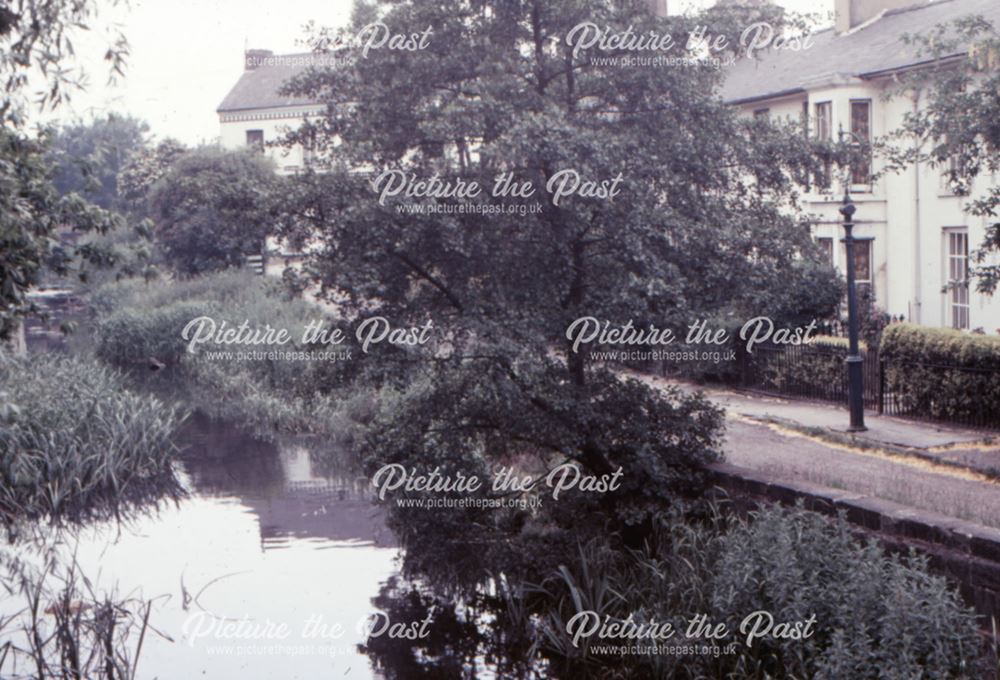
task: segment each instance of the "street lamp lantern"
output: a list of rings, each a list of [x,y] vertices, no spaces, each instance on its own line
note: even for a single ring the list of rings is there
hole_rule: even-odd
[[[864,422],[863,379],[863,359],[860,355],[858,333],[857,305],[855,280],[854,238],[852,232],[854,226],[853,217],[857,207],[850,200],[850,182],[845,182],[843,204],[839,211],[843,217],[843,225],[845,232],[845,239],[847,284],[849,352],[846,362],[848,372],[849,390],[850,431],[863,431],[867,429]]]

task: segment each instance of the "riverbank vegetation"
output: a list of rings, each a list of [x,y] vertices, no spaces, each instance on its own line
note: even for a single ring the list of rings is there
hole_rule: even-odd
[[[11,679],[67,680],[71,679],[106,680],[134,679],[142,648],[148,637],[158,633],[150,623],[152,601],[122,595],[114,589],[98,591],[82,571],[74,557],[46,551],[36,559],[15,558],[0,552],[0,587],[9,595],[24,603],[24,609],[16,613],[4,610],[0,617],[0,676]]]
[[[514,497],[542,502],[510,507],[460,505],[470,493],[442,492],[456,507],[433,509],[413,503],[431,495],[419,482],[385,498],[391,524],[406,549],[405,574],[444,590],[478,590],[503,581],[512,589],[511,606],[552,634],[523,636],[528,657],[546,648],[557,677],[683,677],[646,659],[626,659],[596,667],[562,644],[566,620],[590,607],[612,616],[723,614],[769,606],[776,617],[827,613],[827,632],[815,645],[763,646],[712,666],[685,658],[658,661],[693,677],[838,677],[900,669],[900,678],[927,664],[930,677],[976,677],[968,666],[978,655],[973,620],[941,581],[919,589],[927,570],[901,571],[876,550],[848,546],[845,531],[830,534],[823,520],[758,518],[752,529],[710,524],[704,466],[719,459],[723,421],[718,410],[699,396],[653,390],[593,360],[594,344],[567,343],[567,328],[580,317],[593,317],[615,327],[655,320],[659,327],[684,328],[703,319],[726,324],[765,315],[778,326],[834,314],[842,287],[809,236],[808,217],[797,212],[797,178],[823,171],[821,158],[846,166],[851,150],[842,144],[816,145],[794,122],[743,118],[716,96],[722,75],[710,68],[619,68],[550,41],[589,21],[613,31],[649,25],[683,46],[705,20],[721,35],[762,19],[782,25],[781,10],[754,6],[714,7],[706,16],[656,19],[641,4],[596,2],[488,4],[461,14],[435,4],[403,7],[386,1],[356,14],[345,35],[377,17],[396,33],[417,33],[429,24],[449,39],[406,54],[381,51],[342,69],[308,69],[285,86],[284,94],[326,103],[327,118],[305,123],[285,141],[306,146],[323,172],[304,171],[290,179],[279,233],[287,242],[311,244],[298,283],[356,315],[374,306],[398,328],[419,327],[430,319],[437,330],[428,345],[409,349],[405,363],[368,356],[383,367],[348,376],[353,387],[376,391],[380,400],[359,448],[369,475],[394,464],[414,478],[493,479],[499,468],[542,477],[559,465],[573,464],[582,476],[605,480],[620,471],[621,483],[593,493],[579,488],[555,498],[536,486],[522,494],[483,487],[470,494],[480,501]],[[957,639],[931,635],[901,646],[888,613],[896,607],[912,607],[902,620],[962,625]],[[569,176],[576,187],[615,186],[619,195],[585,192],[554,194]],[[460,184],[485,188],[469,195],[442,195],[429,187]],[[318,32],[312,46],[321,52],[331,44],[331,33]],[[552,593],[520,606],[533,587]],[[682,540],[696,540],[698,554],[686,553]],[[848,614],[865,611],[862,632]],[[683,581],[685,559],[699,578]],[[922,595],[909,604],[900,599],[905,589]],[[663,514],[676,518],[665,532]],[[884,636],[887,656],[876,656]]]
[[[722,413],[705,399],[624,379],[566,340],[566,326],[587,315],[617,326],[649,320],[678,329],[707,318],[725,323],[768,314],[776,324],[829,315],[838,304],[839,280],[810,238],[807,216],[795,212],[799,178],[824,172],[836,149],[820,148],[795,124],[742,118],[715,96],[722,77],[713,67],[621,69],[552,42],[586,20],[616,30],[651,24],[685,46],[706,18],[655,19],[639,4],[590,0],[573,3],[482,3],[460,13],[443,3],[360,5],[349,32],[378,17],[395,32],[417,34],[429,25],[449,39],[412,52],[378,51],[341,69],[307,69],[283,94],[326,104],[327,120],[309,119],[285,141],[309,148],[311,162],[324,168],[277,180],[256,155],[164,148],[127,172],[138,189],[120,204],[153,221],[148,233],[171,272],[153,287],[147,277],[107,283],[91,292],[93,352],[104,368],[83,357],[4,361],[0,367],[0,510],[4,523],[97,520],[172,484],[173,435],[182,418],[173,401],[264,433],[313,433],[347,443],[370,475],[391,464],[409,473],[491,478],[500,467],[537,478],[564,464],[596,483],[554,496],[537,487],[499,494],[486,485],[474,500],[533,499],[524,505],[430,509],[398,504],[427,496],[415,488],[383,499],[405,551],[404,576],[429,585],[432,593],[386,592],[376,603],[413,622],[415,609],[437,607],[435,630],[459,622],[457,644],[369,642],[373,656],[406,658],[398,677],[477,667],[485,649],[528,669],[540,664],[555,677],[876,678],[982,678],[975,619],[948,585],[917,559],[895,559],[853,536],[844,524],[801,511],[765,509],[746,519],[710,504],[705,467],[721,458]],[[66,223],[103,235],[124,221],[51,187],[42,145],[3,130],[0,149],[20,171],[0,176],[24,201],[0,206],[14,220],[4,243],[1,339],[28,313],[25,294],[53,252],[51,235]],[[567,626],[581,614],[616,623],[653,619],[681,624],[699,613],[732,629],[756,611],[783,621],[815,621],[816,635],[762,638],[724,655],[602,655],[572,637]],[[375,310],[397,329],[435,328],[429,343],[382,344],[351,361],[237,356],[260,348],[233,345],[192,351],[183,331],[195,320],[289,329],[294,339],[312,321],[334,328]],[[19,582],[32,614],[54,599],[56,651],[28,647],[44,678],[47,654],[77,677],[91,672],[71,657],[84,646],[112,669],[125,642],[113,628],[123,612],[110,599],[78,604],[76,582],[42,597],[34,577]],[[291,287],[235,269],[264,246],[275,225],[284,243],[309,248],[303,268],[287,272]],[[755,19],[782,20],[777,8],[738,6],[711,10],[713,30],[734,33]],[[519,188],[514,192],[456,198],[419,192],[431,178],[437,183]],[[69,261],[115,259],[85,241],[56,271],[70,273]],[[377,180],[409,175],[409,189],[376,193],[362,166]],[[295,339],[282,353],[330,349]],[[320,32],[311,46],[322,52],[332,36]],[[455,594],[482,607],[459,612]],[[489,614],[486,634],[469,612]],[[134,621],[145,631],[148,602]],[[291,293],[315,291],[320,305]]]
[[[530,569],[520,579],[499,570],[457,599],[435,585],[427,589],[422,578],[392,580],[375,601],[388,614],[420,619],[432,608],[436,611],[430,637],[420,650],[390,639],[369,639],[368,653],[405,677],[432,676],[482,656],[502,660],[500,668],[516,677],[600,678],[805,678],[829,680],[936,679],[970,680],[996,677],[996,664],[985,655],[975,617],[943,577],[930,575],[925,558],[889,556],[873,541],[861,541],[844,519],[831,519],[799,509],[761,508],[749,515],[737,515],[714,503],[694,513],[675,510],[658,516],[650,540],[636,550],[624,549],[616,539],[597,530],[562,554],[558,567],[535,569],[543,560],[541,551],[521,553],[521,562]],[[675,631],[668,637],[656,639],[628,635],[652,624]],[[688,649],[671,653],[617,653],[615,647]],[[464,546],[443,542],[446,559],[473,550],[474,540]],[[455,649],[455,656],[446,657],[427,652],[442,648]],[[697,635],[690,621],[701,617]],[[488,627],[476,622],[496,621]]]
[[[3,419],[0,440],[0,517],[9,530],[24,521],[79,522],[114,516],[124,508],[150,497],[178,492],[171,465],[175,448],[171,440],[183,416],[177,409],[164,405],[159,399],[128,390],[120,374],[85,360],[44,355],[23,359],[4,357],[0,361],[0,415]]]
[[[278,280],[256,276],[247,270],[227,270],[184,279],[160,281],[153,285],[137,279],[110,283],[97,289],[89,300],[94,316],[93,350],[106,363],[131,372],[135,378],[173,400],[181,401],[211,416],[240,423],[263,435],[282,433],[314,433],[349,442],[355,437],[354,423],[371,410],[366,391],[345,392],[346,376],[357,367],[350,361],[339,361],[339,348],[300,342],[307,323],[320,321],[331,328],[341,325],[321,306],[289,294]],[[187,324],[201,316],[236,328],[244,321],[254,328],[287,329],[291,342],[281,346],[208,345],[191,352],[182,334]],[[287,359],[276,355],[312,352],[330,352],[329,358]],[[275,356],[238,357],[236,353],[254,351]]]

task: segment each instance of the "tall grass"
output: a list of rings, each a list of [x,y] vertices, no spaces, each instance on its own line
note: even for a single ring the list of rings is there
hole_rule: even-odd
[[[234,269],[197,277],[148,285],[134,280],[106,285],[96,290],[89,302],[95,314],[95,354],[107,363],[130,370],[158,391],[218,418],[237,422],[262,435],[279,432],[324,434],[351,443],[359,423],[351,416],[371,412],[370,406],[359,408],[359,401],[369,402],[363,396],[342,394],[338,389],[347,371],[356,370],[352,362],[214,359],[203,352],[188,354],[180,332],[189,321],[203,314],[235,326],[244,321],[256,327],[286,328],[294,342],[279,348],[288,352],[330,348],[303,346],[299,341],[307,323],[321,319],[328,328],[337,322],[319,305],[289,296],[278,281]],[[152,358],[167,368],[152,374],[147,367]],[[221,349],[241,350],[237,345]]]
[[[182,413],[153,397],[139,395],[127,389],[120,374],[91,361],[43,354],[22,360],[0,355],[0,416],[4,420],[0,435],[0,518],[10,531],[25,521],[79,522],[116,516],[126,507],[180,491],[173,473],[172,456],[176,450],[171,438],[183,419]]]
[[[81,571],[75,557],[65,558],[48,549],[39,564],[14,558],[0,560],[0,592],[4,592],[4,607],[0,612],[0,677],[11,680],[27,679],[62,680],[134,680],[139,657],[148,635],[155,632],[149,621],[153,602],[133,597],[122,597],[116,592],[98,592]]]

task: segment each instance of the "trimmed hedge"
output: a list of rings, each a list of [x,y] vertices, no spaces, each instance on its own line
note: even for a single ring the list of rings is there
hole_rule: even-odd
[[[842,350],[845,357],[846,357],[849,345],[849,340],[845,337],[822,335],[813,337],[807,346],[816,348]],[[867,343],[863,340],[859,340],[859,347],[862,353],[867,352]]]
[[[982,424],[1000,422],[1000,337],[965,334],[955,330],[931,328],[907,324],[895,324],[886,328],[882,336],[880,356],[885,362],[885,389],[892,398],[894,406],[909,415]]]

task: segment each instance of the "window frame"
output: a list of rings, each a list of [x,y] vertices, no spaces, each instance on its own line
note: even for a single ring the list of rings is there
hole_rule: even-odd
[[[820,142],[833,142],[833,100],[827,100],[813,102],[813,110],[815,121],[815,139]],[[831,193],[833,184],[832,171],[832,165],[831,161],[825,161],[822,176],[815,178],[814,184],[818,193]],[[823,111],[824,115],[820,116]]]
[[[968,228],[964,226],[946,227],[942,229],[943,241],[942,253],[944,258],[942,276],[944,280],[943,291],[945,295],[945,320],[950,328],[961,330],[970,329],[971,301],[969,282],[969,245]],[[956,279],[955,275],[960,269],[965,278]],[[954,246],[961,243],[962,253],[957,253]]]
[[[836,266],[835,259],[835,237],[816,237],[816,242],[825,252],[828,262],[832,266]]]
[[[849,124],[853,141],[856,137],[854,109],[856,105],[865,105],[867,109],[867,119],[865,125],[867,138],[865,142],[870,144],[872,139],[873,107],[871,98],[851,98],[849,102]],[[866,193],[870,192],[872,187],[872,162],[870,154],[867,159],[864,175],[864,181],[859,181],[858,169],[853,167],[850,168],[851,191],[855,192]],[[852,142],[859,147],[861,142]]]
[[[854,236],[855,260],[855,284],[859,284],[868,285],[874,287],[875,274],[874,259],[874,247],[875,237],[871,236],[864,236],[860,237]],[[860,251],[858,247],[867,248],[868,262],[868,277],[863,279],[858,277],[857,259]],[[841,251],[845,275],[847,266],[846,247],[846,239],[842,237],[839,241],[842,245]]]
[[[264,129],[247,129],[245,132],[245,140],[247,148],[252,149],[260,153],[264,153],[265,148]],[[251,135],[255,133],[259,134],[259,143],[257,140],[251,141]]]

